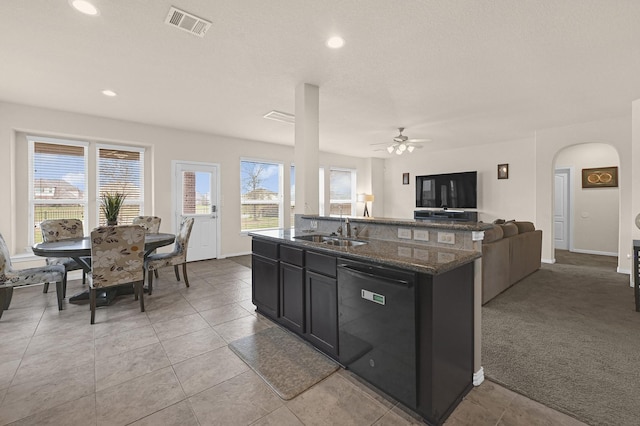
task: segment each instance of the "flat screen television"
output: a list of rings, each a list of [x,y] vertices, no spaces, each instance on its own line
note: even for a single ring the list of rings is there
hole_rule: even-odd
[[[420,176],[416,176],[416,207],[447,208],[477,208],[477,171],[471,171],[469,172],[464,172],[440,174]]]

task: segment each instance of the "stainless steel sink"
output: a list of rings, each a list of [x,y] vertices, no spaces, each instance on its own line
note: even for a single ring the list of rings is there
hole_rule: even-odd
[[[304,235],[300,236],[295,236],[294,238],[312,242],[321,243],[334,246],[345,247],[353,247],[363,245],[368,243],[365,241],[355,240],[331,236],[315,235]]]

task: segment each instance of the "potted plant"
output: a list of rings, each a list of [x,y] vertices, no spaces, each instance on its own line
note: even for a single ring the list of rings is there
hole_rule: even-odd
[[[112,226],[117,224],[119,212],[123,204],[126,197],[126,194],[118,192],[113,193],[105,192],[101,197],[101,209],[105,216],[107,221],[107,225]]]

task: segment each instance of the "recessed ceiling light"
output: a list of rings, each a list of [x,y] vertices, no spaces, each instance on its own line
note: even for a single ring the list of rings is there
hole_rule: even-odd
[[[70,5],[80,12],[87,15],[93,16],[97,16],[99,13],[98,9],[90,2],[86,0],[69,0]]]
[[[117,96],[117,93],[111,90],[106,89],[102,91],[102,94],[109,97],[113,97]]]
[[[336,49],[340,48],[344,46],[344,39],[338,36],[333,36],[327,40],[327,46],[331,48]]]

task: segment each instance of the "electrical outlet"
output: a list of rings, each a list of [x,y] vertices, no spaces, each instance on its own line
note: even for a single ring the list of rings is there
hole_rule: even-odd
[[[313,229],[317,229],[318,225],[317,221],[315,220],[311,220],[310,223],[310,228]]]
[[[398,255],[402,257],[411,257],[412,255],[412,249],[409,247],[398,247]]]
[[[429,234],[428,230],[420,230],[416,229],[415,231],[414,229],[414,235],[413,239],[419,241],[429,241]]]
[[[453,244],[455,244],[455,235],[454,233],[444,232],[438,232],[438,243]]]
[[[411,229],[402,228],[398,228],[398,238],[403,239],[410,239],[412,238],[412,234]]]

